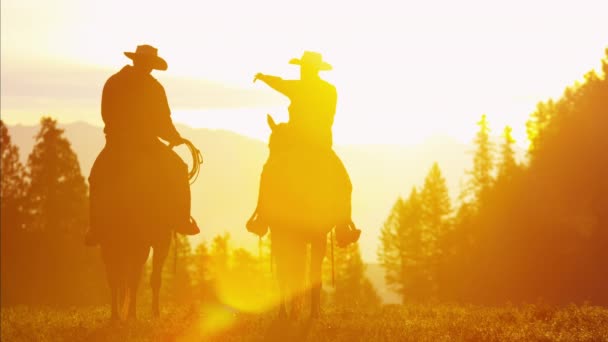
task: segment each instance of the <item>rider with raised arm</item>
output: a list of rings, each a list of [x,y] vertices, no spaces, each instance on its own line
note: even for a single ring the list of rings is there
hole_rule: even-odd
[[[347,172],[340,160],[333,150],[332,128],[337,105],[337,91],[333,85],[320,78],[319,72],[333,69],[331,65],[323,61],[321,54],[306,50],[300,59],[291,59],[290,64],[300,65],[300,80],[285,80],[279,77],[259,73],[255,76],[254,81],[259,80],[264,82],[272,88],[288,97],[291,101],[289,107],[289,126],[297,141],[313,155],[319,156],[319,163],[328,163],[339,176],[339,184],[335,184],[336,192],[342,195],[342,200],[345,209],[336,223],[336,231],[339,244],[347,244],[358,239],[359,231],[355,228],[351,218],[351,200],[352,186]],[[265,231],[268,220],[264,211],[264,194],[269,175],[264,171],[261,177],[258,206],[248,225],[251,230]]]

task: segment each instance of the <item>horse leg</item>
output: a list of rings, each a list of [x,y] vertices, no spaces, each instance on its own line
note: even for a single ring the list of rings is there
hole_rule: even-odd
[[[110,286],[111,294],[111,321],[115,321],[119,319],[118,310],[118,290],[117,286],[113,285]]]
[[[287,280],[287,273],[289,269],[288,265],[286,265],[285,245],[285,240],[279,233],[271,234],[271,247],[274,261],[276,267],[275,272],[279,294],[279,306],[278,319],[287,319],[286,300],[288,295]]]
[[[106,271],[108,283],[110,289],[111,295],[111,320],[116,322],[119,318],[118,304],[119,300],[119,285],[117,281],[116,271],[114,268],[117,266],[110,266],[108,262],[106,262]]]
[[[286,292],[287,292],[284,281],[280,281],[279,284],[280,298],[279,311],[278,315],[279,319],[286,319],[287,317],[286,302]]]
[[[125,291],[128,308],[128,312],[127,317],[130,320],[135,320],[137,316],[136,311],[137,291],[141,275],[142,267],[138,267],[138,265],[133,265],[132,272],[130,272],[129,277],[127,281]]]
[[[301,313],[303,305],[303,293],[305,292],[306,284],[306,250],[307,244],[299,239],[293,239],[289,258],[290,262],[289,277],[290,285],[289,283],[291,298],[291,310],[290,315],[292,319],[297,319]]]
[[[128,303],[129,299],[127,289],[127,279],[126,275],[127,273],[127,269],[121,266],[120,272],[117,278],[118,290],[117,289],[118,297],[119,312],[121,319],[125,319],[128,315]]]
[[[311,244],[311,261],[310,266],[311,288],[311,310],[310,314],[311,318],[318,318],[320,314],[320,297],[322,286],[322,263],[325,256],[327,243],[327,235],[323,235],[314,239]]]
[[[152,311],[153,317],[160,317],[159,298],[161,283],[161,279],[162,271],[167,255],[168,255],[171,239],[170,232],[164,238],[154,244],[153,249],[153,262],[150,282],[152,289]]]
[[[145,262],[148,257],[150,248],[146,245],[141,245],[134,249],[127,274],[126,283],[126,297],[128,300],[128,320],[135,320],[137,316],[136,312],[137,292],[141,278]]]
[[[284,261],[277,261],[277,281],[279,289],[280,302],[279,307],[279,311],[278,315],[280,319],[286,319],[287,317],[286,302],[288,294],[287,281],[285,272],[286,272],[285,268],[280,264]]]
[[[119,312],[118,308],[119,304],[119,287],[117,273],[118,275],[118,264],[114,261],[110,252],[106,246],[102,245],[101,250],[101,254],[104,265],[105,266],[106,278],[110,291],[111,299],[111,315],[110,320],[115,321],[119,319]]]

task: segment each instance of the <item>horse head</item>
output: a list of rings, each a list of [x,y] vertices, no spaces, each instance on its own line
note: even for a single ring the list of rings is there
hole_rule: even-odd
[[[271,130],[268,147],[269,145],[270,153],[274,156],[284,156],[292,145],[293,135],[291,132],[290,127],[288,123],[276,123],[269,113],[267,116],[267,123]]]

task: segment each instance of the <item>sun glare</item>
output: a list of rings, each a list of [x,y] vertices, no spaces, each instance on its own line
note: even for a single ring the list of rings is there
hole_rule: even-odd
[[[519,143],[525,142],[524,123],[537,102],[550,96],[558,96],[563,88],[591,67],[596,67],[605,42],[597,26],[603,20],[586,19],[575,26],[562,26],[560,18],[574,10],[566,6],[553,6],[554,16],[546,19],[542,28],[537,25],[535,17],[546,8],[538,4],[516,3],[499,11],[489,8],[484,2],[474,0],[438,6],[420,4],[405,11],[398,2],[385,0],[372,7],[360,4],[349,6],[348,10],[339,3],[307,2],[306,6],[292,7],[281,1],[217,3],[211,8],[197,1],[182,1],[175,10],[167,11],[165,2],[85,2],[66,0],[50,3],[42,2],[33,7],[33,2],[3,1],[3,66],[25,55],[42,60],[62,60],[114,70],[128,62],[121,53],[143,43],[154,44],[169,63],[168,72],[155,74],[160,79],[184,76],[215,81],[244,89],[263,89],[251,83],[253,74],[260,72],[296,78],[298,71],[286,62],[306,50],[320,51],[334,66],[334,71],[327,73],[326,78],[337,86],[339,95],[335,132],[337,144],[391,143],[410,144],[438,135],[448,135],[467,142],[472,140],[475,120],[486,112],[496,133],[510,124]],[[267,131],[242,127],[240,117],[197,117],[204,114],[193,111],[186,115],[179,102],[172,105],[179,122],[195,126],[209,125],[264,139]],[[575,13],[601,13],[582,3]],[[97,114],[97,100],[91,100],[91,117]],[[584,39],[573,39],[575,31],[585,35]],[[258,119],[263,122],[265,111],[260,109]],[[202,99],[209,95],[201,93],[193,96]],[[15,102],[8,99],[3,109]],[[561,47],[567,38],[569,48]],[[173,90],[168,86],[169,101]],[[27,25],[34,20],[37,26]],[[91,93],[93,99],[100,95]],[[277,11],[284,15],[272,15]]]

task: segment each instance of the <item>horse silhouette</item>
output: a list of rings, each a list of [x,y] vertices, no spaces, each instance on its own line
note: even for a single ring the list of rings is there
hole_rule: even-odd
[[[311,317],[317,317],[320,311],[321,272],[327,244],[327,234],[350,210],[349,203],[344,200],[346,196],[335,189],[351,190],[350,181],[346,184],[331,155],[322,153],[302,143],[293,127],[286,123],[276,124],[269,114],[268,123],[272,131],[269,140],[269,158],[264,167],[268,175],[262,196],[263,209],[267,218],[271,233],[271,247],[276,266],[276,272],[281,299],[279,309],[280,318],[287,316],[287,304],[291,306],[291,315],[297,317],[302,309],[304,295],[309,293],[311,301]],[[311,244],[310,279],[307,287],[306,283],[307,244]]]
[[[172,231],[169,222],[171,207],[163,198],[160,186],[152,186],[158,183],[154,176],[152,161],[146,158],[139,157],[136,150],[129,150],[118,153],[113,153],[104,148],[94,163],[89,179],[90,185],[91,224],[97,224],[96,230],[100,232],[100,241],[101,255],[106,268],[106,274],[111,293],[111,319],[128,318],[132,319],[136,317],[136,295],[144,265],[152,248],[154,252],[151,279],[152,295],[152,314],[159,317],[159,297],[162,269],[168,253]]]

